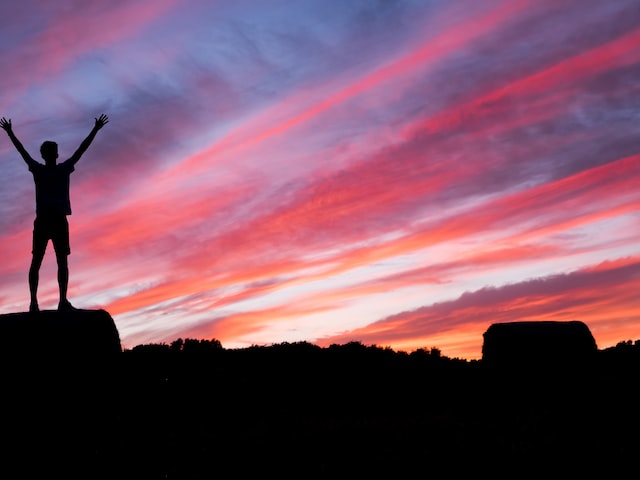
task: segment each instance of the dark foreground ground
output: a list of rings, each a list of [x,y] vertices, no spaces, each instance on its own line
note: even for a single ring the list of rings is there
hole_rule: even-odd
[[[487,475],[503,478],[579,478],[585,474],[602,478],[637,478],[640,468],[640,422],[639,401],[640,346],[629,342],[598,353],[592,361],[569,365],[511,365],[490,369],[480,361],[471,362],[439,356],[438,350],[405,353],[357,344],[320,348],[304,343],[226,351],[216,343],[189,341],[166,345],[141,346],[106,359],[70,355],[4,359],[1,478],[132,478],[167,479],[284,477],[289,478],[476,478]]]

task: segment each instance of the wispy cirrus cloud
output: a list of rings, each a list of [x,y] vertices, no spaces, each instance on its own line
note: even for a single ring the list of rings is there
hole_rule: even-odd
[[[188,10],[171,1],[109,4],[65,2],[34,8],[27,0],[12,10],[13,21],[0,29],[0,47],[8,72],[0,81],[1,115],[13,118],[16,132],[33,154],[43,139],[58,139],[62,156],[73,151],[91,127],[92,118],[105,111],[112,119],[82,159],[72,177],[71,294],[89,308],[105,307],[115,316],[124,344],[170,340],[178,336],[217,337],[230,346],[301,339],[324,342],[353,339],[402,347],[436,345],[449,354],[476,356],[489,319],[566,318],[571,312],[589,321],[604,346],[631,334],[638,323],[637,309],[625,289],[634,287],[633,260],[637,255],[639,145],[633,126],[640,116],[637,76],[640,66],[637,6],[633,0],[538,2],[524,1],[452,2],[400,0],[393,2],[220,2],[193,1]],[[0,148],[7,188],[0,192],[3,266],[0,275],[4,311],[13,311],[23,304],[33,210],[33,184],[25,167],[7,140]],[[43,266],[42,302],[56,302],[55,264]],[[599,278],[611,301],[597,301],[591,284]],[[462,298],[478,300],[474,308],[463,306]],[[616,281],[603,281],[605,268]],[[541,285],[554,285],[557,296]]]
[[[639,326],[637,321],[630,321],[613,335],[608,331],[622,319],[637,318],[638,306],[634,292],[640,284],[640,264],[636,258],[629,258],[625,264],[610,265],[604,264],[595,269],[587,269],[528,280],[498,287],[485,287],[476,291],[464,293],[456,299],[405,312],[380,320],[360,329],[319,340],[320,344],[342,343],[355,340],[370,344],[384,345],[388,343],[410,349],[439,346],[430,342],[434,339],[442,340],[446,335],[449,339],[444,346],[449,355],[465,358],[481,358],[480,342],[476,342],[476,351],[472,354],[468,349],[468,332],[472,332],[475,337],[482,334],[490,324],[497,322],[540,320],[566,321],[579,319],[587,323],[596,338],[600,338],[601,344],[614,344],[621,339],[635,336]],[[604,310],[608,313],[594,315]]]

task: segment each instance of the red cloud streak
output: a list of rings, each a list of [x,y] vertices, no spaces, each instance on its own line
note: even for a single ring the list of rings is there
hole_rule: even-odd
[[[449,218],[387,244],[361,248],[344,252],[333,260],[339,260],[340,267],[330,272],[344,271],[356,266],[411,252],[436,244],[491,230],[500,230],[520,223],[525,225],[536,219],[532,225],[517,235],[513,240],[523,240],[534,235],[548,234],[612,215],[630,212],[640,209],[640,200],[635,192],[635,180],[640,172],[640,154],[579,173],[573,176],[500,198],[478,206],[471,211]],[[318,221],[318,216],[309,213],[306,206],[300,206],[302,213],[296,216],[294,223],[287,212],[287,220],[271,219],[264,225],[251,224],[233,234],[235,241],[234,256],[250,255],[250,251],[254,251],[255,245],[249,238],[277,236],[282,224],[284,229],[283,234],[288,236],[288,226],[293,224],[304,230],[319,230],[308,223]],[[206,281],[196,276],[135,294],[122,301],[131,308],[135,305],[139,308],[155,302],[200,291],[204,288],[222,285],[220,281]],[[279,260],[280,268],[274,270],[267,268],[268,262],[259,269],[250,269],[256,272],[282,272],[287,270]],[[220,239],[221,245],[216,247],[214,239],[209,247],[214,251],[225,252],[228,240]],[[121,301],[108,307],[115,311],[122,312]],[[207,259],[199,255],[196,260],[201,267],[206,265]],[[605,209],[601,201],[605,197],[611,204]],[[256,281],[263,277],[247,276],[247,280]],[[293,268],[298,261],[285,262]],[[324,203],[311,199],[311,205]],[[590,202],[591,198],[599,198],[599,203]],[[619,195],[631,191],[629,195]],[[243,253],[243,248],[251,249]]]

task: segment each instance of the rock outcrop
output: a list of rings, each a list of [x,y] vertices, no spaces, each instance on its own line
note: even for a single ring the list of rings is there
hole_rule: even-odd
[[[103,452],[117,440],[120,427],[118,407],[122,397],[119,380],[122,370],[122,350],[118,331],[111,316],[105,310],[82,310],[63,312],[45,310],[38,313],[13,313],[0,315],[0,387],[3,391],[0,406],[0,420],[2,424],[3,450],[0,474],[10,478],[18,472],[26,478],[38,478],[44,475],[59,475],[65,478],[117,478],[121,472],[112,472],[108,475],[103,470],[116,459],[100,456],[100,462],[96,462],[96,452]],[[92,470],[87,468],[86,459],[94,458]]]
[[[532,366],[554,366],[570,364],[579,364],[592,358],[597,351],[597,346],[594,338],[586,324],[579,321],[523,321],[492,324],[483,335],[482,359],[484,363],[494,366],[506,367],[527,365]]]
[[[3,358],[12,357],[24,360],[31,359],[37,362],[44,361],[48,362],[60,359],[73,359],[79,362],[102,360],[111,360],[122,352],[119,334],[113,319],[105,310],[80,310],[61,312],[53,310],[46,310],[36,313],[13,313],[0,315],[0,354]]]

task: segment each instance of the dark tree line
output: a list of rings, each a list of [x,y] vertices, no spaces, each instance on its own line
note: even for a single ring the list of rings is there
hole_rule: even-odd
[[[555,473],[571,477],[606,466],[609,477],[635,471],[639,446],[638,377],[640,362],[640,341],[626,341],[598,352],[593,362],[576,367],[488,369],[482,362],[446,357],[436,348],[404,352],[355,342],[323,348],[304,342],[226,349],[216,340],[179,339],[169,344],[138,345],[101,365],[87,364],[72,370],[56,369],[56,375],[47,379],[23,378],[19,390],[5,381],[5,400],[12,395],[16,400],[4,411],[5,467],[18,458],[39,459],[19,463],[25,471],[42,464],[68,478],[236,478],[273,475],[290,478],[363,478],[371,476],[397,478],[465,478],[492,473],[518,478]]]

